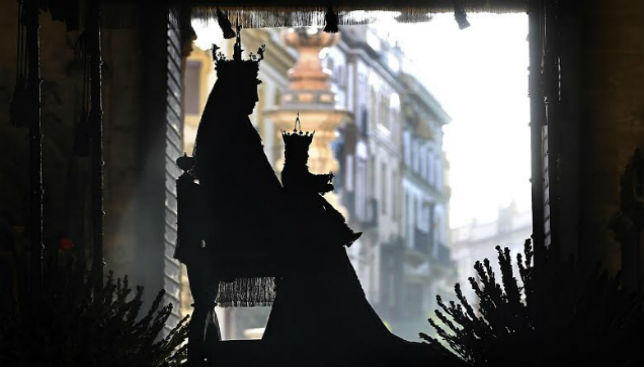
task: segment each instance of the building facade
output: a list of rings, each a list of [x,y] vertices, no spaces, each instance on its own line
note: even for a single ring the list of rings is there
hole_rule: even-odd
[[[369,300],[389,327],[398,335],[409,338],[416,338],[435,302],[434,295],[457,278],[447,241],[449,188],[444,178],[448,167],[442,148],[442,126],[451,119],[431,94],[414,76],[405,72],[406,57],[397,46],[378,36],[376,30],[367,26],[352,26],[341,29],[342,38],[338,45],[326,51],[323,62],[331,74],[338,107],[352,111],[355,119],[340,129],[335,151],[341,167],[335,187],[347,212],[351,226],[365,233],[348,251]]]
[[[403,267],[401,317],[401,322],[406,333],[414,335],[418,332],[418,322],[426,319],[429,312],[436,307],[435,296],[454,284],[456,273],[448,241],[448,208],[450,191],[446,178],[448,163],[442,148],[443,137],[442,126],[449,122],[450,118],[435,99],[412,75],[406,74],[401,76],[407,87],[403,98],[404,124],[403,138],[402,183],[404,206],[403,218],[404,222],[403,230],[405,262]]]

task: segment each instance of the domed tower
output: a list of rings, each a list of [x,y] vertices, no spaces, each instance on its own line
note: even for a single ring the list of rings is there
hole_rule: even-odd
[[[352,113],[344,109],[338,109],[335,105],[335,96],[330,87],[329,81],[330,75],[321,65],[319,54],[322,49],[333,46],[339,42],[340,33],[327,33],[315,28],[291,28],[281,34],[281,39],[285,44],[298,50],[299,56],[294,67],[289,71],[288,76],[290,82],[287,91],[282,96],[280,105],[277,109],[265,111],[265,115],[272,120],[278,131],[290,129],[298,112],[306,130],[315,130],[315,137],[310,145],[308,165],[312,173],[324,174],[338,170],[339,165],[334,155],[330,144],[336,137],[336,130],[340,125],[349,121],[353,118]],[[324,196],[333,206],[346,216],[346,210],[340,206],[337,197],[332,191]],[[283,169],[283,156],[275,162],[276,169]]]

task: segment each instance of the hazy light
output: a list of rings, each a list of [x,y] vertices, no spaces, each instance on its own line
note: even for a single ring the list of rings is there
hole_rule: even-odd
[[[351,16],[374,22],[373,31],[391,43],[399,45],[407,57],[400,66],[402,70],[418,76],[453,119],[444,129],[444,146],[450,166],[448,179],[452,192],[450,203],[450,227],[469,223],[474,218],[480,221],[490,221],[496,219],[499,207],[515,202],[519,211],[530,210],[530,169],[528,77],[528,18],[526,14],[502,14],[468,13],[469,28],[460,31],[452,13],[434,14],[430,22],[401,24],[394,21],[397,12],[351,12]],[[223,36],[215,21],[205,21],[194,19],[191,24],[199,36],[195,43],[202,49],[210,49],[213,43],[222,44]]]
[[[213,44],[216,44],[221,47],[224,40],[222,30],[217,24],[216,19],[208,19],[192,18],[191,25],[197,35],[197,39],[193,42],[196,46],[203,50],[211,49]]]
[[[526,14],[499,14],[467,13],[472,27],[460,31],[452,13],[436,14],[429,23],[403,24],[388,28],[389,38],[398,41],[405,54],[415,62],[403,67],[414,71],[453,119],[444,129],[444,146],[450,166],[449,181],[452,191],[450,206],[450,225],[453,227],[468,223],[473,217],[482,222],[496,219],[499,207],[515,202],[519,211],[530,210],[530,159],[528,77],[528,18]]]

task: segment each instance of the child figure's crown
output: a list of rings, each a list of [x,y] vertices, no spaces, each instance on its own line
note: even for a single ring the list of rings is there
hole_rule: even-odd
[[[295,148],[295,146],[306,147],[307,149],[312,141],[315,131],[311,132],[302,131],[300,118],[298,112],[292,132],[282,131],[282,136],[287,149],[288,150],[290,146]]]
[[[237,25],[236,41],[235,41],[232,59],[227,60],[217,45],[213,44],[213,48],[212,51],[218,79],[233,77],[238,80],[243,77],[256,79],[259,68],[259,62],[263,59],[264,55],[265,45],[262,44],[258,49],[256,54],[250,53],[248,60],[242,60],[241,36],[241,26]]]
[[[313,138],[315,131],[311,132],[303,132],[301,129],[301,124],[298,113],[293,131],[292,132],[282,131],[282,135],[285,146],[285,165],[296,166],[302,165],[305,166],[308,160],[308,150]]]

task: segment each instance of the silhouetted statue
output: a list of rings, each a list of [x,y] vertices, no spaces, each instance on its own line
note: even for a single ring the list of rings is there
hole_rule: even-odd
[[[175,257],[186,264],[194,305],[189,334],[189,364],[199,366],[208,350],[213,350],[220,337],[214,306],[249,306],[274,304],[262,342],[291,351],[295,360],[333,364],[350,356],[363,363],[368,355],[378,361],[381,355],[373,352],[374,348],[381,352],[389,347],[402,345],[402,340],[390,333],[369,304],[345,249],[361,236],[348,227],[343,216],[323,198],[322,194],[332,190],[332,174],[314,174],[308,171],[308,150],[315,134],[296,129],[291,133],[283,133],[286,159],[282,175],[283,188],[264,154],[260,137],[248,118],[257,102],[258,64],[263,57],[263,47],[248,60],[242,60],[239,27],[232,60],[227,60],[214,48],[217,73],[217,80],[209,97],[199,125],[193,159],[185,155],[177,162],[184,172],[177,182],[179,204],[178,237]]]

